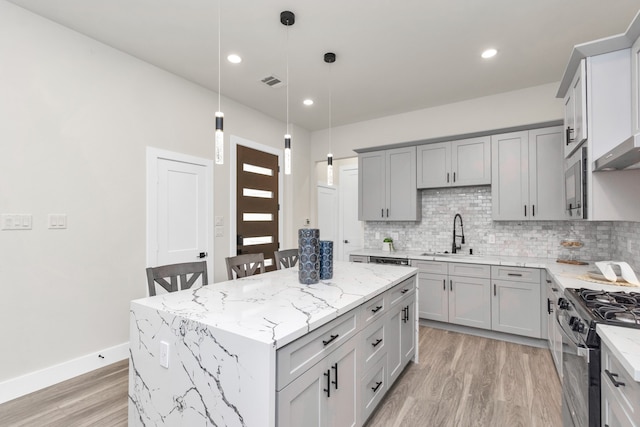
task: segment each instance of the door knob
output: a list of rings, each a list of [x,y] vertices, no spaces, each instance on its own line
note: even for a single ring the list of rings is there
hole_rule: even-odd
[[[344,240],[344,243],[347,244],[350,242],[348,240]]]
[[[200,252],[198,256],[196,257],[201,259],[207,257],[208,255],[208,253],[206,252]]]

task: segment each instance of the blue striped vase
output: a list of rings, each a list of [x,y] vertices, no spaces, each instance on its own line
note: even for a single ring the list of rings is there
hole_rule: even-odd
[[[299,259],[298,263],[299,267],[299,282],[302,284],[314,284],[319,282],[320,276],[320,250],[319,229],[305,229],[307,228],[298,230],[299,244]]]

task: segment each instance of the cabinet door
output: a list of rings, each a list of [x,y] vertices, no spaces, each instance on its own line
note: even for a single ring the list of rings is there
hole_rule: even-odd
[[[390,311],[387,322],[387,354],[388,372],[389,378],[388,383],[392,385],[402,370],[401,338],[402,328],[403,310],[404,306],[401,304],[396,304]]]
[[[385,201],[386,171],[386,161],[385,152],[379,152],[363,153],[358,156],[359,166],[358,172],[359,176],[359,204],[358,219],[362,221],[365,220],[384,220]]]
[[[451,172],[451,144],[448,142],[428,144],[417,147],[417,188],[438,188],[450,186],[452,181]]]
[[[615,390],[611,384],[609,379],[603,372],[601,375],[601,426],[618,427],[638,427],[640,424],[634,423],[629,414],[624,409],[617,397]]]
[[[587,114],[586,91],[586,61],[582,59],[569,89],[571,107],[573,115],[572,119],[565,123],[565,137],[569,137],[564,146],[565,157],[569,156],[587,137]],[[567,104],[565,104],[565,111],[567,111]],[[574,123],[571,127],[571,121]],[[567,127],[570,129],[566,132]]]
[[[451,162],[452,186],[459,186],[482,185],[491,184],[491,140],[489,136],[484,137],[455,141],[451,142]]]
[[[493,330],[503,332],[537,338],[541,338],[540,303],[540,283],[516,282],[512,281],[492,280],[493,284],[493,301],[491,301],[491,309],[492,315],[491,324]]]
[[[492,160],[492,183],[491,187],[492,199],[492,219],[497,220],[524,220],[529,198],[529,184],[528,179],[529,175],[528,156],[528,131],[522,131],[492,136],[491,156]]]
[[[415,325],[416,318],[415,307],[416,307],[415,300],[415,294],[405,299],[402,305],[405,313],[402,319],[400,344],[402,361],[401,365],[403,369],[413,357],[415,351],[416,342]]]
[[[529,204],[528,219],[539,220],[564,220],[563,167],[562,144],[562,127],[553,127],[529,131],[529,148],[528,152],[529,166]]]
[[[277,393],[277,425],[280,427],[292,427],[303,426],[318,427],[328,425],[325,418],[328,410],[327,406],[328,402],[326,389],[331,379],[326,374],[330,373],[324,363],[319,363],[311,368],[286,387]]]
[[[329,370],[331,377],[330,383],[331,393],[328,399],[327,426],[334,427],[352,427],[357,425],[357,419],[358,409],[356,395],[356,388],[359,383],[359,378],[357,366],[356,349],[357,339],[353,338],[338,349],[328,357],[329,361]],[[303,423],[299,423],[298,426],[307,426]]]
[[[444,322],[448,322],[448,302],[447,279],[447,275],[441,275],[425,273],[418,273],[419,299],[418,303],[419,309],[419,317],[422,318]]]
[[[486,329],[491,329],[491,304],[490,283],[489,279],[466,277],[449,276],[449,322],[462,325]]]
[[[386,203],[385,220],[418,220],[420,217],[417,207],[416,166],[416,147],[408,147],[398,149],[386,150],[386,179],[387,183],[386,194]]]

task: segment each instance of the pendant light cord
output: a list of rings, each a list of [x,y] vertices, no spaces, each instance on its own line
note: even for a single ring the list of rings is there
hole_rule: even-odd
[[[286,134],[290,134],[289,129],[289,88],[290,84],[289,77],[289,25],[287,25],[286,36]]]
[[[221,112],[221,0],[218,0],[218,111]]]
[[[329,153],[332,153],[332,71],[331,69],[332,67],[330,63],[329,76],[329,87],[330,85],[329,92],[330,97],[329,102]]]

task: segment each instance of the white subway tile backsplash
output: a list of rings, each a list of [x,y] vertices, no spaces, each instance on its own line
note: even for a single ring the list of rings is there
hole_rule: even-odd
[[[584,247],[573,250],[576,259],[591,261],[614,259],[629,262],[636,270],[640,270],[640,222],[548,221],[492,221],[491,186],[478,186],[446,189],[422,190],[422,220],[418,222],[365,222],[365,249],[380,249],[383,238],[397,232],[398,238],[394,240],[394,247],[398,250],[433,251],[451,251],[454,214],[461,213],[464,225],[465,243],[462,247],[463,253],[473,249],[474,254],[523,256],[553,258],[567,258],[570,251],[560,246],[560,241],[568,238],[582,240]],[[380,239],[375,238],[376,233],[380,235]],[[489,243],[493,236],[495,243]]]

